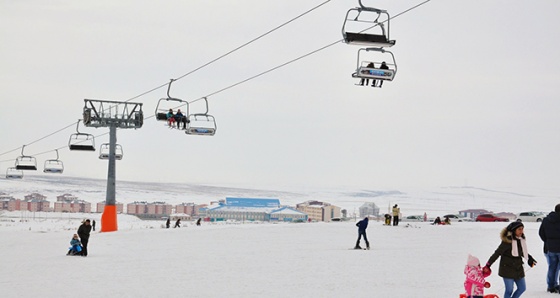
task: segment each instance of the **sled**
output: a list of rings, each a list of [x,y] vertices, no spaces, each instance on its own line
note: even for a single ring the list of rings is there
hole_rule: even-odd
[[[498,298],[500,297],[495,294],[488,294],[483,296],[485,297],[483,298]],[[459,298],[467,298],[467,295],[465,294],[460,294]]]

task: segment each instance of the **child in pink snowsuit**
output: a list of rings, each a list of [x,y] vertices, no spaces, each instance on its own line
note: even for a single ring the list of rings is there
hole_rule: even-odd
[[[490,288],[490,283],[485,281],[485,277],[489,276],[492,272],[488,270],[484,270],[481,268],[479,259],[469,254],[466,267],[465,265],[464,274],[466,275],[466,279],[464,283],[465,290],[468,298],[483,298],[484,294],[484,288]]]

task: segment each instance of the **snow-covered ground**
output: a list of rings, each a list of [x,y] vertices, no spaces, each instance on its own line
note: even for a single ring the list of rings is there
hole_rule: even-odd
[[[47,218],[39,216],[21,222],[21,215],[4,212],[0,222],[0,291],[4,297],[278,297],[459,297],[464,279],[463,268],[469,253],[479,257],[484,263],[499,243],[498,233],[505,223],[455,223],[450,226],[433,226],[427,223],[413,223],[407,228],[403,222],[399,227],[383,226],[381,222],[371,222],[367,231],[372,245],[372,250],[349,250],[355,243],[357,232],[354,222],[279,224],[205,224],[198,227],[189,222],[186,227],[166,229],[162,228],[163,221],[141,221],[130,216],[119,215],[119,231],[108,233],[92,233],[89,246],[90,255],[86,258],[65,256],[72,235],[80,224],[80,219],[53,215]],[[546,261],[542,253],[542,244],[537,235],[539,223],[526,223],[529,252],[540,262],[536,267],[527,269],[527,292],[523,297],[546,297]],[[493,286],[485,292],[503,295],[503,283],[497,275],[497,263],[495,272],[488,280]]]
[[[118,215],[119,231],[109,233],[95,233],[90,237],[88,258],[65,256],[72,235],[85,217],[100,221],[100,214],[83,214],[28,212],[1,212],[0,220],[0,297],[292,297],[458,297],[463,290],[463,269],[469,252],[485,262],[499,244],[499,233],[506,223],[454,223],[450,226],[433,226],[428,223],[401,223],[399,227],[383,226],[381,222],[372,221],[367,231],[372,245],[372,250],[350,250],[357,238],[356,222],[310,223],[244,223],[204,223],[200,228],[187,221],[187,227],[166,229],[162,228],[163,221],[143,221],[128,215]],[[397,202],[405,215],[428,213],[432,217],[468,208],[486,208],[495,212],[507,211],[515,213],[528,210],[551,211],[560,200],[556,190],[523,189],[519,190],[469,187],[444,187],[428,190],[392,189],[326,190],[274,190],[192,185],[169,185],[127,182],[117,182],[117,200],[125,203],[136,200],[205,203],[228,196],[280,198],[281,203],[291,205],[309,199],[323,200],[353,212],[365,202],[374,202],[383,208]],[[52,202],[57,194],[70,193],[93,203],[104,200],[104,181],[58,178],[27,177],[21,181],[0,180],[0,191],[18,198],[33,191],[45,194]],[[538,233],[539,223],[526,223],[529,252],[540,262],[535,268],[527,268],[527,298],[546,296],[546,263]],[[487,280],[493,284],[486,292],[503,296],[503,283],[494,264],[495,273]]]

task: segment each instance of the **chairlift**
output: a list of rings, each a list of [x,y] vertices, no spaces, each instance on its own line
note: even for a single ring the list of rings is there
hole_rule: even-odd
[[[21,156],[17,157],[15,163],[15,168],[18,170],[37,170],[37,166],[36,159],[35,157],[29,156],[24,155],[23,150],[24,152],[25,145],[22,146]]]
[[[24,174],[25,173],[21,170],[18,170],[14,167],[9,167],[11,168],[7,168],[6,175],[6,179],[22,179]]]
[[[383,47],[390,47],[395,45],[396,40],[390,40],[389,33],[389,29],[390,17],[387,11],[375,8],[366,7],[359,1],[360,7],[350,9],[347,13],[343,24],[342,31],[344,42],[348,44],[382,48]],[[365,32],[375,27],[379,27],[381,32],[374,34]]]
[[[167,98],[163,98],[159,99],[158,103],[155,110],[155,117],[157,121],[167,121],[167,114],[169,110],[182,109],[184,114],[188,116],[188,102],[180,99],[171,97],[169,93],[170,93],[170,88],[172,83],[175,79],[171,79],[168,85]]]
[[[56,150],[57,156],[57,158],[55,159],[46,160],[44,164],[44,168],[43,172],[46,173],[62,173],[64,169],[63,163],[59,158],[58,150]]]
[[[69,143],[68,142],[70,151],[71,150],[82,151],[95,151],[95,143],[94,136],[90,134],[84,133],[79,132],[78,128],[79,126],[79,122],[82,120],[78,120],[76,129],[77,133],[75,133],[70,136]]]
[[[383,80],[392,81],[397,73],[397,67],[393,53],[389,51],[383,49],[377,48],[361,48],[358,52],[356,72],[352,73],[352,77],[356,78],[365,79]],[[385,53],[390,54],[391,60],[389,61],[381,60],[377,56],[375,61],[370,59],[366,60],[362,57],[362,51],[371,52],[377,52],[385,54]],[[381,68],[384,64],[386,68]]]
[[[215,118],[211,115],[208,114],[208,102],[206,96],[202,99],[204,99],[206,106],[206,113],[200,113],[192,114],[188,115],[187,120],[187,125],[185,133],[189,135],[198,135],[213,136],[217,129]]]
[[[100,152],[99,159],[103,159],[107,160],[109,159],[110,145],[109,143],[105,143],[100,146]],[[122,160],[123,154],[122,146],[118,144],[116,144],[115,151],[115,159],[118,160]]]

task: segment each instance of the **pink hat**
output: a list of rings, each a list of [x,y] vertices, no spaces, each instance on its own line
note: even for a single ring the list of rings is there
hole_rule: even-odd
[[[480,262],[478,258],[469,254],[468,256],[467,265],[472,266],[479,266],[480,264]]]

